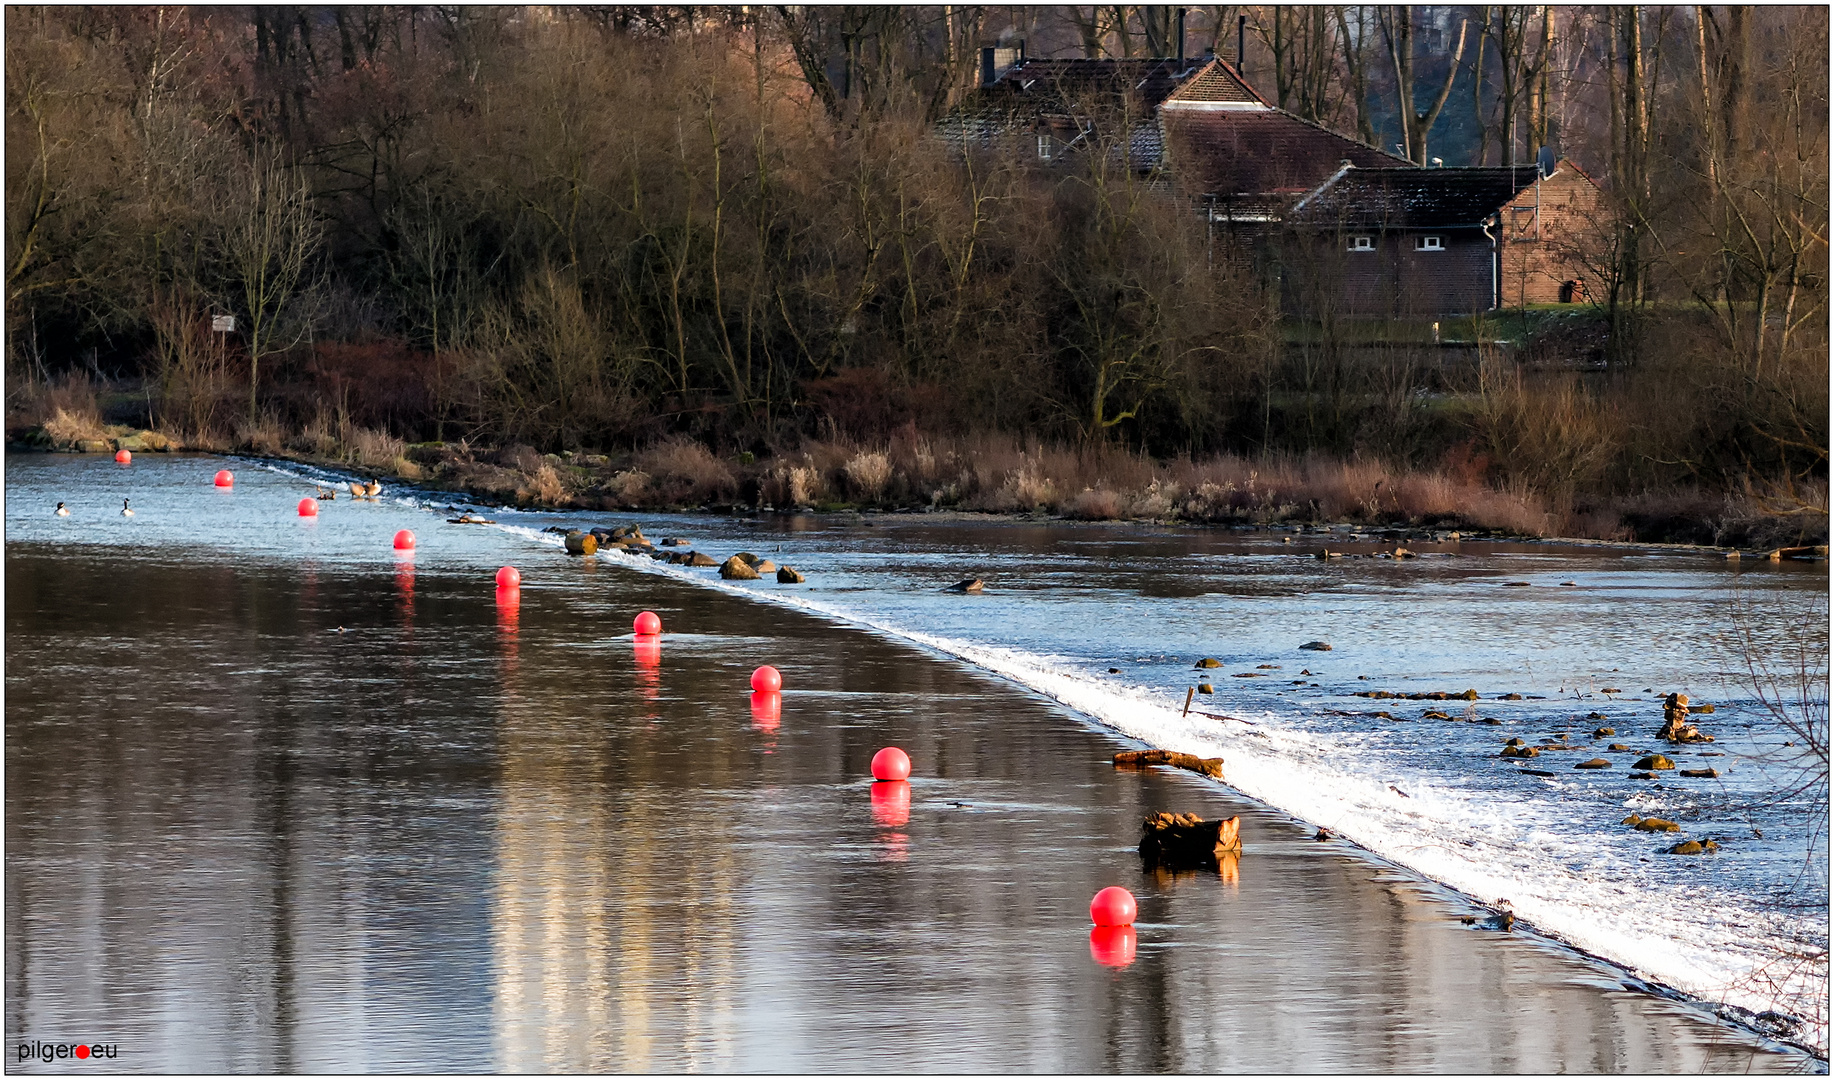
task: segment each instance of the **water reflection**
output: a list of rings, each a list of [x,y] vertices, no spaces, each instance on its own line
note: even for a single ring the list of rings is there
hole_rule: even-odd
[[[92,1031],[122,1045],[125,1072],[818,1071],[864,1060],[890,1071],[1693,1071],[1796,1066],[1672,1003],[1620,989],[1607,970],[1525,938],[1466,930],[1448,905],[1214,785],[1170,774],[1113,772],[1112,743],[1057,706],[874,637],[684,586],[603,573],[693,623],[767,641],[771,654],[809,656],[796,716],[767,758],[737,696],[697,688],[741,685],[751,665],[725,650],[692,651],[698,685],[646,699],[643,666],[579,631],[631,599],[600,588],[558,593],[566,602],[485,606],[477,583],[503,561],[502,538],[449,529],[419,569],[360,554],[306,592],[299,561],[246,556],[233,546],[238,530],[272,518],[257,474],[239,498],[259,520],[220,522],[221,551],[204,562],[17,541],[6,546],[6,1031],[9,1041]],[[1173,804],[1209,817],[1241,813],[1253,870],[1157,884],[1127,854],[1146,810]],[[1088,896],[1119,879],[1142,896],[1153,946],[1126,968],[1104,968],[1083,937]],[[908,781],[859,789],[866,756],[896,738],[926,763],[924,813],[913,815]],[[395,621],[406,604],[440,633],[409,642]],[[373,506],[379,536],[401,525]]]
[[[779,729],[781,715],[782,697],[781,692],[755,691],[750,694],[750,711],[753,729],[768,734],[773,734]]]
[[[1125,967],[1134,961],[1137,948],[1137,934],[1133,925],[1121,926],[1094,926],[1089,933],[1089,950],[1092,957],[1099,964],[1112,967]]]
[[[908,824],[910,813],[911,789],[908,781],[899,780],[895,781],[876,781],[871,786],[871,807],[875,823],[884,828],[901,828]]]
[[[1169,890],[1200,879],[1218,882],[1231,893],[1241,890],[1241,852],[1226,852],[1217,856],[1216,866],[1197,869],[1172,869],[1151,860],[1142,860],[1143,873],[1161,890]]]
[[[660,639],[655,637],[638,637],[633,640],[633,656],[638,687],[646,701],[654,702],[658,700],[661,692],[661,665],[662,651]]]
[[[413,622],[414,608],[415,574],[416,575],[414,555],[413,550],[396,550],[394,554],[394,578],[403,625],[411,626]]]

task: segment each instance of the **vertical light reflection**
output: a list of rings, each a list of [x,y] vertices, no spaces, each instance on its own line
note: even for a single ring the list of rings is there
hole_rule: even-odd
[[[499,981],[492,1008],[498,1070],[503,1071],[648,1071],[731,1068],[734,1020],[738,864],[729,813],[683,811],[683,806],[701,806],[730,776],[717,748],[685,771],[677,755],[680,724],[646,724],[660,715],[660,647],[656,641],[637,641],[632,672],[613,675],[623,685],[583,683],[575,667],[562,679],[540,670],[542,653],[532,652],[523,669],[506,663],[499,711],[501,798],[496,834],[498,871],[492,902],[492,944]],[[513,656],[512,635],[505,633],[500,647]]]

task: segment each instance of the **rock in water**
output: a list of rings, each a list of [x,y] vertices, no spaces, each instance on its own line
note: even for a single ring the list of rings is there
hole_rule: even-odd
[[[1214,688],[1212,684],[1208,683],[1199,683],[1196,688],[1197,693],[1209,695],[1214,693]]]
[[[1215,866],[1226,853],[1240,852],[1239,817],[1206,821],[1193,814],[1177,814],[1160,812],[1144,818],[1139,853],[1147,864],[1171,869]]]
[[[719,574],[721,578],[731,580],[759,580],[759,575],[752,567],[739,556],[735,555],[719,566]]]
[[[693,552],[686,561],[686,565],[694,567],[710,567],[719,565],[712,557],[700,552]]]
[[[1114,756],[1113,763],[1116,767],[1146,767],[1154,765],[1163,765],[1188,769],[1218,780],[1223,779],[1223,758],[1200,758],[1190,754],[1163,750],[1121,751]]]
[[[960,593],[981,593],[984,588],[984,582],[977,578],[963,580],[947,587],[945,591]]]
[[[1666,850],[1666,854],[1677,855],[1695,855],[1703,853],[1705,849],[1700,842],[1691,840],[1677,844]]]
[[[1220,668],[1222,665],[1220,661],[1214,658],[1205,657],[1194,664],[1195,669],[1209,669]]]
[[[762,559],[753,565],[753,569],[760,575],[774,573],[778,568],[774,562],[768,559]]]
[[[1658,733],[1658,737],[1674,743],[1712,742],[1713,738],[1700,732],[1697,728],[1686,721],[1689,714],[1687,694],[1671,693],[1664,699],[1664,724]]]
[[[1632,767],[1639,770],[1673,770],[1675,766],[1672,760],[1663,755],[1653,754],[1640,758]]]
[[[1682,777],[1691,778],[1717,778],[1719,774],[1716,769],[1712,768],[1680,770],[1678,775]]]
[[[791,567],[786,565],[777,568],[776,575],[778,582],[787,584],[796,583],[804,583],[806,580],[805,576]]]
[[[1298,647],[1302,650],[1319,651],[1332,651],[1332,647],[1329,643],[1319,640],[1315,640],[1303,644]]]
[[[1609,768],[1611,764],[1608,760],[1601,758],[1596,758],[1587,761],[1578,763],[1574,765],[1574,769],[1600,769]]]
[[[749,566],[755,566],[761,561],[759,556],[749,552],[742,552],[741,552],[732,557],[745,563]]]
[[[1668,820],[1655,817],[1647,817],[1636,823],[1634,827],[1640,831],[1653,832],[1680,832],[1680,827],[1678,823]]]

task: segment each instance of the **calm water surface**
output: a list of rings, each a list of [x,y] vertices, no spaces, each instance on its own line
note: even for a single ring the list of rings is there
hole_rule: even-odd
[[[1113,771],[1108,757],[1131,743],[1045,696],[896,638],[603,561],[571,559],[492,529],[448,527],[414,505],[329,503],[316,524],[292,516],[299,482],[241,464],[233,493],[207,487],[216,459],[146,457],[125,470],[93,458],[16,456],[7,461],[6,1032],[8,1049],[29,1040],[114,1044],[119,1056],[96,1063],[7,1063],[12,1071],[1459,1071],[1783,1071],[1819,1064],[1638,988],[1622,972],[1540,939],[1463,923],[1488,911],[1194,775]],[[1142,814],[1163,809],[1243,816],[1244,856],[1218,874],[1153,877],[1132,854]],[[1105,884],[1127,885],[1142,903],[1133,963],[1106,967],[1092,955],[1087,899]],[[871,753],[892,742],[912,752],[909,804],[866,781]],[[762,661],[783,667],[789,684],[777,710],[749,699],[746,677]],[[632,642],[629,619],[644,607],[660,613],[669,634],[653,654]],[[489,576],[504,561],[523,568],[519,601],[499,604]],[[388,537],[405,526],[422,536],[414,558],[395,557]],[[58,498],[77,505],[71,519],[48,516]]]

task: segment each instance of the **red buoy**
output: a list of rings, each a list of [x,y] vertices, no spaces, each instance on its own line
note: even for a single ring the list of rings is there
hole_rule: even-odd
[[[116,452],[114,460],[118,463],[123,464],[130,464],[132,460],[132,453],[126,449],[121,449]]]
[[[875,822],[882,827],[900,828],[908,823],[910,807],[910,784],[905,780],[879,781],[872,785],[871,804]]]
[[[503,566],[497,572],[495,578],[496,583],[499,588],[513,589],[518,588],[521,582],[521,577],[518,569],[512,566]]]
[[[1110,886],[1097,893],[1091,902],[1090,909],[1091,918],[1098,927],[1123,927],[1132,925],[1137,915],[1137,905],[1134,896],[1127,890],[1118,886]]]
[[[318,503],[313,497],[301,498],[297,508],[298,515],[302,517],[316,517],[318,513]]]
[[[214,480],[214,486],[221,488],[228,488],[233,487],[234,481],[233,473],[226,469],[217,471]]]
[[[872,774],[876,780],[887,781],[905,781],[911,773],[911,763],[907,753],[896,747],[886,747],[877,752],[872,759],[871,766]]]
[[[661,619],[655,613],[646,610],[636,616],[633,624],[635,633],[640,636],[652,636],[659,635],[662,631]],[[756,679],[754,674],[754,686]]]
[[[774,667],[767,664],[756,669],[752,675],[750,684],[753,691],[766,692],[779,692],[782,688],[782,677],[780,672]]]
[[[1136,930],[1130,925],[1114,926],[1096,926],[1091,929],[1089,940],[1091,956],[1100,964],[1113,967],[1125,967],[1135,959],[1137,944]]]
[[[415,546],[415,537],[412,531],[404,529],[397,532],[394,537],[393,545],[396,550],[413,550]]]

